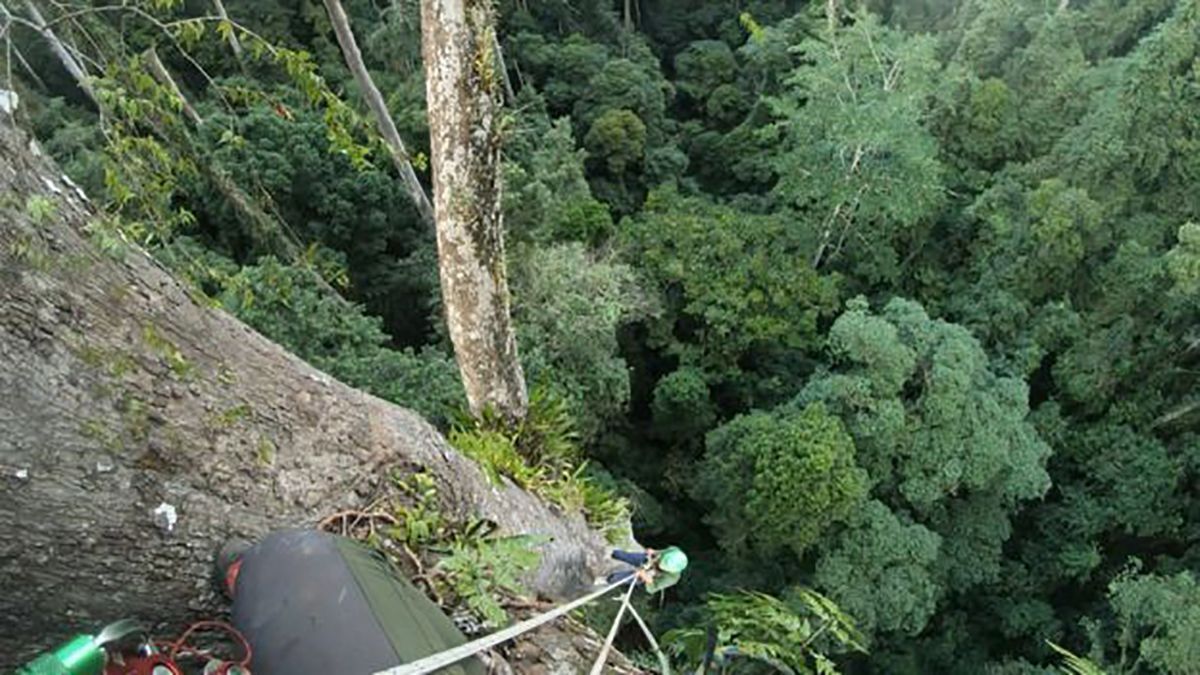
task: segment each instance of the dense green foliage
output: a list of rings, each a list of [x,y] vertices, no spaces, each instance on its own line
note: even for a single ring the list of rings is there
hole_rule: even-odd
[[[694,638],[713,622],[724,640],[805,669],[824,652],[846,673],[1055,673],[1066,649],[1110,674],[1195,673],[1200,642],[1200,443],[1200,337],[1200,6],[1192,0],[870,0],[857,4],[780,0],[500,1],[500,41],[515,91],[505,117],[505,198],[514,319],[530,385],[554,405],[516,431],[460,424],[452,440],[494,471],[608,523],[624,508],[608,491],[624,491],[646,543],[683,545],[694,564],[652,622]],[[65,38],[120,46],[95,53],[103,121],[33,31],[15,25],[11,35],[41,81],[13,66],[25,116],[73,178],[123,217],[91,228],[106,249],[143,244],[211,299],[329,374],[424,413],[448,429],[463,399],[439,313],[434,238],[417,217],[361,108],[320,4],[309,0],[228,3],[234,20],[284,50],[241,32],[249,51],[239,63],[216,26],[183,22],[168,32],[120,11],[62,21]],[[372,3],[346,2],[367,61],[428,184],[421,149],[428,148],[415,2]],[[788,638],[813,629],[797,598],[813,587],[856,619],[866,651],[808,651]],[[205,121],[189,123],[135,55],[153,42]],[[205,14],[201,3],[133,2],[166,21]],[[254,208],[236,203],[232,181]]]
[[[819,539],[830,525],[845,520],[858,509],[866,493],[867,475],[855,464],[854,443],[839,420],[827,413],[823,405],[817,402],[797,413],[784,415],[756,412],[736,418],[709,434],[705,462],[701,465],[698,492],[715,502],[711,518],[724,547],[735,553],[748,546],[769,554],[789,547],[798,556]],[[800,493],[793,490],[796,485],[806,486]]]

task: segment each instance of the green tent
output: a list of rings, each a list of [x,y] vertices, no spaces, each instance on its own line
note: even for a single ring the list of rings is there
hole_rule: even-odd
[[[367,675],[465,643],[465,637],[435,604],[393,568],[384,555],[351,540],[312,530],[285,530],[272,533],[242,554],[233,595],[233,623],[251,643],[254,654],[252,669],[256,675]],[[440,672],[458,675],[484,675],[484,669],[478,661],[470,659]]]

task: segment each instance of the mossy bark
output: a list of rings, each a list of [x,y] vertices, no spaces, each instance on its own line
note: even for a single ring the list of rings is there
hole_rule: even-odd
[[[506,275],[501,200],[500,109],[502,78],[497,69],[494,10],[490,0],[423,0],[421,4],[423,57],[425,65],[440,276],[446,320],[471,410],[478,416],[489,408],[512,421],[523,417],[529,403],[510,313],[510,301]]]

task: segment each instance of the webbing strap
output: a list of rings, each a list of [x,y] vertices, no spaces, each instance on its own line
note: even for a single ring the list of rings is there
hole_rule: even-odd
[[[671,675],[670,663],[668,659],[661,649],[655,637],[632,604],[629,604],[629,610],[632,615],[644,634],[655,653],[658,659],[662,675]]]
[[[626,610],[630,608],[629,601],[637,582],[637,576],[629,584],[629,589],[623,597],[620,608],[597,658],[590,672],[590,675],[600,675],[606,662],[613,643],[621,625],[621,621]]]
[[[519,636],[557,619],[607,594],[617,588],[628,584],[631,592],[637,577],[632,580],[622,580],[581,598],[492,634],[453,648],[434,654],[412,662],[377,672],[373,675],[424,675],[453,664]]]

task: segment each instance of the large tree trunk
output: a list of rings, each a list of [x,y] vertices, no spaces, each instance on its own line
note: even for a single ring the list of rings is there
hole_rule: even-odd
[[[440,275],[446,319],[472,413],[478,415],[489,407],[511,420],[525,416],[527,395],[510,314],[503,239],[499,114],[501,78],[494,52],[494,13],[489,0],[421,0],[422,48],[426,78]]]
[[[602,569],[605,542],[576,515],[563,516],[518,488],[490,486],[477,467],[451,449],[437,431],[413,413],[350,388],[317,371],[221,311],[195,301],[189,290],[136,248],[116,259],[98,251],[81,231],[96,215],[83,197],[24,135],[0,120],[0,573],[0,673],[74,631],[88,631],[123,615],[141,618],[169,631],[218,606],[208,582],[212,550],[227,536],[255,537],[277,526],[310,524],[343,507],[358,506],[387,486],[391,470],[426,470],[437,480],[446,510],[490,518],[510,532],[534,532],[553,536],[531,585],[547,597],[570,596]],[[174,507],[178,520],[172,526],[152,513],[161,503]]]

